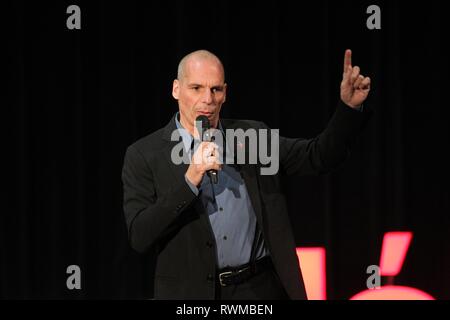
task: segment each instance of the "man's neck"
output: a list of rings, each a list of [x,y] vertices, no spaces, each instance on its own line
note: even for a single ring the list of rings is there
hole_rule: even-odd
[[[198,132],[196,135],[196,129],[194,132],[194,126],[186,122],[181,116],[181,113],[180,115],[180,120],[179,120],[182,127],[189,132],[191,136],[199,138],[198,137]]]
[[[180,123],[184,129],[188,131],[193,137],[198,138],[199,136],[199,135],[194,125],[192,124],[187,123],[180,113]],[[215,125],[211,123],[211,128],[217,128],[217,124]]]

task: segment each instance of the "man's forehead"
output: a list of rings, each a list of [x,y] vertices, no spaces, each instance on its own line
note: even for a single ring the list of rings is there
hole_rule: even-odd
[[[192,67],[211,67],[221,69],[221,65],[220,61],[214,58],[210,57],[191,56],[186,62],[186,65]]]
[[[215,86],[223,86],[224,82],[223,75],[219,73],[210,75],[211,74],[200,73],[194,72],[192,73],[187,73],[185,77],[185,82],[189,85]]]
[[[213,82],[209,81],[188,81],[187,84],[187,86],[193,86],[210,87],[222,87],[225,85],[224,82],[220,81]]]
[[[188,60],[185,66],[186,72],[188,74],[204,73],[213,74],[217,73],[218,75],[222,76],[224,71],[222,65],[217,61],[213,59],[197,59],[193,58],[193,59]]]

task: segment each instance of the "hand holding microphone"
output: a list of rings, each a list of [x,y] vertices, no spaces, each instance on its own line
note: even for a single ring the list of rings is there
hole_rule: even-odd
[[[201,130],[197,130],[201,133],[201,139],[202,141],[194,154],[190,165],[186,173],[186,177],[190,182],[196,186],[199,186],[205,173],[207,173],[213,183],[218,183],[217,171],[221,170],[222,166],[219,155],[219,147],[213,142],[211,142],[211,136],[207,130],[210,129],[209,121],[206,116],[198,116],[195,123],[201,123]]]

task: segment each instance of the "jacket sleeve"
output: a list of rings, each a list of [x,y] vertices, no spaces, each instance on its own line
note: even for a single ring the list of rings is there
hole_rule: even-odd
[[[280,137],[280,164],[285,173],[289,175],[295,174],[302,175],[315,175],[327,173],[339,166],[347,157],[352,143],[357,136],[364,127],[372,112],[371,110],[365,107],[363,111],[352,109],[340,101],[335,112],[329,122],[325,130],[316,137],[311,139],[296,139]]]
[[[122,173],[122,177],[124,196],[123,205],[128,231],[128,236],[131,247],[138,252],[144,252],[149,248],[156,243],[173,229],[177,227],[176,223],[181,213],[192,203],[196,196],[189,187],[185,180],[175,181],[170,191],[165,194],[157,194],[157,189],[155,185],[154,175],[148,163],[136,147],[130,146],[126,151]]]

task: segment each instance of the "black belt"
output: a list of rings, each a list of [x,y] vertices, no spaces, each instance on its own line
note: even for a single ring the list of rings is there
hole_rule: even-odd
[[[246,281],[255,275],[260,273],[263,271],[273,267],[270,257],[266,256],[252,264],[250,263],[237,267],[229,267],[218,270],[218,277],[220,285],[225,287],[226,286],[238,284],[242,283]]]

